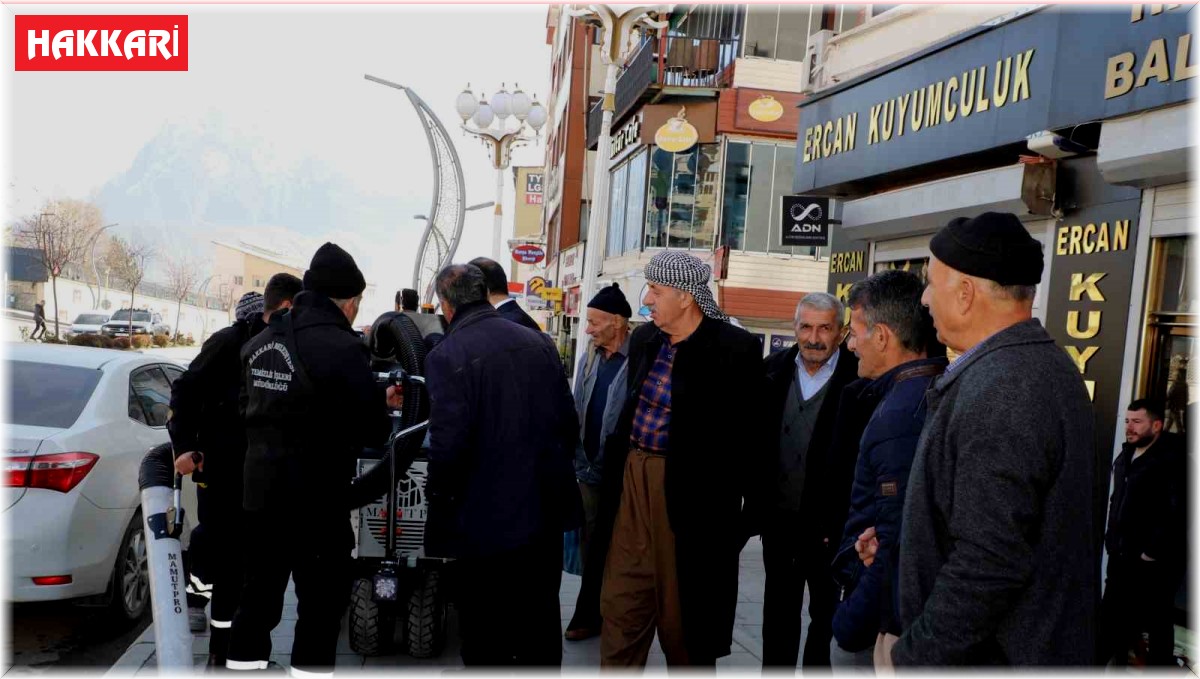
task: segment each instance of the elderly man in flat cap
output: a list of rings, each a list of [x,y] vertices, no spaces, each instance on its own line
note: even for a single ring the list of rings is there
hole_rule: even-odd
[[[714,666],[716,659],[729,654],[736,606],[739,551],[754,530],[757,494],[751,488],[752,474],[764,449],[762,345],[753,336],[729,323],[709,292],[710,268],[695,257],[675,250],[657,253],[644,270],[649,289],[642,303],[651,308],[652,322],[635,329],[629,340],[627,400],[613,435],[607,438],[601,493],[601,520],[614,519],[601,593],[601,667],[644,667],[656,631],[669,666]]]
[[[910,473],[899,555],[899,609],[902,637],[884,640],[895,665],[930,667],[953,665],[1075,666],[1094,662],[1099,550],[1094,416],[1080,373],[1032,314],[1033,298],[1043,270],[1043,250],[1012,213],[987,213],[953,220],[932,238],[928,284],[921,301],[930,309],[939,340],[960,354],[929,389],[926,421]]]

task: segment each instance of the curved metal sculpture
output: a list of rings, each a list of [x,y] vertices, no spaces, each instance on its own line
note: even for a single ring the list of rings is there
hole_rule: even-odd
[[[418,114],[430,147],[434,171],[433,201],[427,219],[427,226],[421,238],[414,267],[412,287],[421,294],[422,303],[432,303],[434,278],[439,270],[449,264],[459,243],[463,229],[465,213],[464,179],[457,153],[443,125],[427,105],[412,89],[365,74],[367,80],[405,91]]]

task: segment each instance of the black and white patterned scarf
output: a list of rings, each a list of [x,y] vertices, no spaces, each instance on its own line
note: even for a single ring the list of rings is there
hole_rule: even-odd
[[[723,313],[713,298],[708,285],[711,274],[711,268],[696,257],[681,251],[665,250],[655,255],[645,267],[644,274],[648,282],[680,289],[693,295],[699,307],[705,315],[716,320],[728,321],[728,316]]]

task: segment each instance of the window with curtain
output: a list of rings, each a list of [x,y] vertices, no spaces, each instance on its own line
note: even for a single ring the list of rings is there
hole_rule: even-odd
[[[722,245],[728,245],[732,251],[788,254],[813,256],[816,248],[809,246],[782,246],[781,199],[792,192],[796,147],[766,142],[730,142],[726,146],[725,181],[722,194]]]
[[[717,190],[720,166],[720,144],[699,144],[684,152],[672,153],[654,147],[649,165],[646,207],[646,247],[667,247],[693,249],[711,249],[716,227],[715,195]]]

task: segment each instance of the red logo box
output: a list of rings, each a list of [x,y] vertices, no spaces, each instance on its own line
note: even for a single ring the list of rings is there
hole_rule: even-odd
[[[188,71],[188,15],[15,15],[15,71]]]

